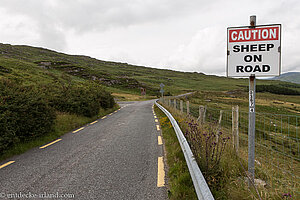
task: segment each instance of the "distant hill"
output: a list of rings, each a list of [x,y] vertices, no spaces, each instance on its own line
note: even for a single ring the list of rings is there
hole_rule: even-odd
[[[278,77],[271,78],[271,80],[277,80],[289,82],[294,83],[300,84],[300,72],[290,72],[282,74]]]

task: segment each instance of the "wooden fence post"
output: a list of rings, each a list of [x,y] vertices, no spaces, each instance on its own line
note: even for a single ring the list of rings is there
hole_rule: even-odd
[[[239,115],[239,106],[233,106],[232,109],[232,127],[233,143],[233,147],[235,148],[236,152],[237,154],[239,150],[239,121],[238,123]]]
[[[187,115],[191,115],[190,114],[189,101],[186,102],[187,111]]]
[[[176,109],[177,106],[177,103],[175,98],[174,100],[174,107],[176,111],[177,107]]]
[[[183,100],[180,100],[180,111],[182,115],[183,112]]]
[[[221,124],[222,120],[223,110],[220,110],[219,122],[218,123],[216,134],[216,142],[218,142],[219,132],[221,128]]]
[[[200,124],[203,124],[204,120],[204,106],[199,106],[199,116],[197,120]]]

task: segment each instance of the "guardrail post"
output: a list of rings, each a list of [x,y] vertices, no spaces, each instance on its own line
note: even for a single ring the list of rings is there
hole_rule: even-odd
[[[238,154],[239,146],[239,130],[238,126],[239,122],[238,123],[239,115],[239,106],[237,105],[238,106],[233,106],[232,109],[232,126],[233,142],[233,146],[236,151],[237,155]]]
[[[183,112],[183,100],[180,100],[180,111],[182,115]]]
[[[191,115],[190,114],[189,101],[186,102],[187,111],[187,115]]]

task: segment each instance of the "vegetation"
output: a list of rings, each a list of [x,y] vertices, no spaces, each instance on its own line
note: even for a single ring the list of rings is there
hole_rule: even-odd
[[[216,199],[253,199],[261,197],[263,199],[299,199],[299,181],[299,160],[297,127],[299,127],[299,121],[300,101],[299,96],[293,95],[279,95],[268,93],[257,93],[256,104],[257,115],[256,122],[256,161],[255,177],[261,181],[266,181],[257,185],[256,189],[249,192],[246,179],[248,143],[247,145],[248,115],[248,92],[244,90],[235,90],[231,91],[205,91],[197,92],[181,100],[190,100],[190,110],[191,114],[194,118],[194,122],[189,121],[190,124],[184,123],[179,123],[183,131],[188,130],[186,135],[193,150],[200,167]],[[231,145],[227,145],[220,160],[219,165],[214,165],[214,159],[210,159],[211,168],[207,167],[209,163],[206,162],[206,158],[212,158],[213,147],[206,148],[207,143],[203,134],[209,135],[208,133],[212,134],[212,138],[216,138],[216,131],[219,127],[224,137],[231,137],[232,117],[231,107],[239,104],[239,131],[240,143],[239,156],[237,156]],[[199,115],[199,105],[207,106],[205,125],[195,128],[195,121]],[[172,105],[171,111],[173,115],[177,116],[177,121],[186,121],[187,117],[174,110]],[[220,110],[223,110],[223,115],[220,127],[210,125],[219,121]],[[191,126],[197,131],[191,131]],[[184,103],[184,110],[186,113],[186,108]]]
[[[99,115],[100,110],[104,110],[113,108],[115,104],[112,96],[98,85],[91,83],[87,83],[75,84],[71,82],[67,85],[54,83],[50,85],[25,85],[20,82],[3,78],[0,81],[0,156],[5,153],[6,150],[17,144],[27,142],[39,137],[46,135],[55,131],[56,120],[60,114],[60,116],[66,116],[65,113],[92,118]]]
[[[193,91],[222,91],[243,90],[248,84],[248,79],[238,79],[221,77],[194,72],[182,72],[170,70],[158,69],[140,66],[136,66],[125,63],[120,63],[104,61],[99,60],[85,56],[68,55],[52,51],[45,49],[26,46],[16,46],[5,44],[0,44],[0,75],[16,79],[26,80],[26,82],[43,82],[48,85],[56,77],[70,77],[75,80],[80,82],[84,82],[88,80],[97,82],[103,86],[107,91],[118,94],[125,94],[117,96],[122,100],[126,100],[128,94],[141,96],[141,88],[145,88],[147,95],[151,98],[155,98],[160,95],[160,83],[164,84],[165,95],[168,96],[176,95]],[[281,84],[284,82],[269,80],[257,80],[257,85]],[[291,84],[291,87],[298,84]]]
[[[168,166],[168,195],[169,199],[174,200],[180,199],[185,200],[183,199],[190,200],[197,199],[192,180],[190,176],[188,168],[186,164],[184,156],[177,138],[173,128],[169,120],[159,108],[155,105],[155,112],[158,117],[162,131],[162,135],[164,140],[164,144],[166,149],[166,158]]]
[[[274,94],[287,95],[300,95],[300,91],[298,91],[294,89],[288,88],[291,87],[297,88],[293,84],[292,86],[288,84],[285,84],[281,86],[277,85],[259,85],[256,87],[256,91],[259,92],[269,92]],[[288,87],[286,87],[287,85]]]

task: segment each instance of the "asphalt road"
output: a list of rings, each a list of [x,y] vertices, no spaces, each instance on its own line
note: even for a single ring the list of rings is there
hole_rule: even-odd
[[[42,149],[40,148],[35,148],[23,154],[1,162],[0,166],[10,161],[16,161],[13,163],[0,169],[0,199],[7,199],[10,197],[20,197],[20,199],[33,198],[35,194],[36,199],[43,199],[36,196],[45,197],[51,195],[54,197],[61,195],[59,199],[67,199],[68,194],[75,199],[103,199],[107,200],[114,199],[149,199],[154,200],[167,199],[166,187],[157,187],[158,161],[158,157],[163,156],[162,146],[158,144],[158,138],[159,132],[153,117],[152,108],[154,101],[147,101],[145,102],[130,102],[120,104],[122,108],[119,111],[107,116],[105,119],[99,119],[95,124],[85,126],[85,128],[74,133],[70,132],[61,137],[59,141]]]

